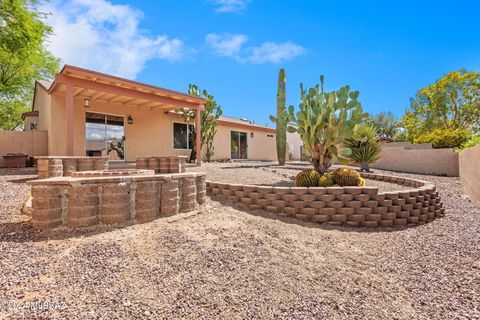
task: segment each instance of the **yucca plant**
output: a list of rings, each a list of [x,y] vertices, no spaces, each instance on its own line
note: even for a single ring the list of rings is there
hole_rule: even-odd
[[[357,126],[352,137],[348,139],[346,139],[344,145],[352,151],[350,155],[349,154],[349,159],[356,164],[360,165],[361,171],[370,172],[370,165],[379,159],[380,155],[381,148],[377,136],[377,129],[373,126]]]
[[[312,88],[305,90],[301,83],[301,102],[299,106],[299,110],[294,116],[294,106],[289,106],[289,122],[295,126],[288,126],[287,130],[292,133],[297,131],[303,143],[305,152],[308,154],[315,169],[323,176],[328,168],[337,160],[346,160],[351,153],[350,149],[344,145],[344,141],[352,137],[356,126],[364,122],[368,115],[362,112],[361,103],[358,101],[359,91],[350,91],[349,86],[345,86],[337,91],[329,92],[324,92],[324,77],[320,76],[321,83]]]

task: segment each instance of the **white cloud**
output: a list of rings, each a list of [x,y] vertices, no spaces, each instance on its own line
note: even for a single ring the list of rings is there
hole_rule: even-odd
[[[47,17],[47,23],[53,27],[54,33],[50,38],[47,47],[51,52],[65,63],[92,69],[99,71],[129,78],[135,78],[149,59],[163,59],[173,61],[181,59],[184,53],[184,43],[178,39],[172,39],[165,35],[148,35],[145,30],[140,29],[138,25],[144,13],[127,5],[113,4],[105,0],[54,0],[40,7],[40,11],[52,13]]]
[[[206,36],[206,42],[213,48],[215,55],[222,56],[233,57],[240,60],[239,54],[241,50],[244,43],[248,40],[247,36],[240,34],[234,35],[228,34],[220,35],[215,33],[211,33]]]
[[[241,34],[231,35],[233,34],[220,34],[212,33],[207,35],[205,39],[208,45],[210,45],[217,56],[229,57],[241,62],[247,62],[259,64],[266,63],[272,63],[277,64],[291,60],[305,53],[305,49],[301,46],[288,41],[283,43],[264,42],[259,46],[243,47],[249,38],[245,35]]]
[[[243,11],[246,7],[250,0],[211,0],[209,1],[213,3],[217,6],[216,7],[215,11],[225,13],[239,13]]]
[[[299,45],[289,42],[282,43],[264,42],[261,46],[257,47],[252,47],[250,54],[247,59],[253,63],[257,63],[259,64],[268,62],[276,64],[291,60],[305,53],[305,49]]]

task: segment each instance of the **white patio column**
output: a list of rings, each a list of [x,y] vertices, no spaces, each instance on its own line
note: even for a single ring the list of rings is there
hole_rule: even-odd
[[[195,148],[196,146],[196,163],[201,165],[202,161],[202,152],[201,147],[202,149],[201,138],[201,112],[204,106],[200,106],[196,108],[195,122],[196,138],[195,144],[196,143]]]
[[[67,83],[66,86],[66,156],[74,156],[74,107],[73,90],[73,86],[71,83]]]

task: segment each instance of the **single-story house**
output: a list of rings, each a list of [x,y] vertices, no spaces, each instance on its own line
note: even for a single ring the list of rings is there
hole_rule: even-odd
[[[110,159],[119,159],[127,161],[135,161],[137,157],[169,155],[189,155],[194,142],[199,146],[200,140],[193,141],[191,131],[200,129],[200,122],[197,116],[189,126],[174,110],[180,107],[194,109],[198,115],[203,108],[206,101],[202,98],[69,65],[65,65],[52,82],[36,81],[32,110],[23,114],[25,130],[47,131],[49,156],[94,156],[116,154]],[[214,142],[215,154],[211,160],[239,159],[258,160],[276,160],[275,129],[243,119],[221,116],[218,122],[218,127]],[[205,146],[201,152],[205,160]]]

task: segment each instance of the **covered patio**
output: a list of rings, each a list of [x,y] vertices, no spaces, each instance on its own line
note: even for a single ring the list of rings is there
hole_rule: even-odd
[[[51,126],[62,127],[62,130],[50,130],[65,150],[56,152],[66,156],[76,156],[85,155],[85,125],[87,116],[93,114],[120,116],[126,129],[123,136],[127,143],[126,152],[131,153],[129,159],[133,160],[133,156],[169,156],[173,154],[154,154],[156,153],[169,153],[167,146],[157,147],[158,144],[170,145],[168,139],[172,136],[165,127],[174,120],[165,121],[160,119],[171,116],[170,111],[180,108],[187,108],[195,110],[195,146],[197,163],[201,163],[202,159],[201,140],[201,121],[200,112],[204,109],[205,99],[178,92],[68,65],[63,68],[56,76],[48,91],[52,98],[52,104],[64,109],[58,120],[64,122],[64,126],[58,125],[54,122]],[[98,121],[93,118],[92,122]]]

